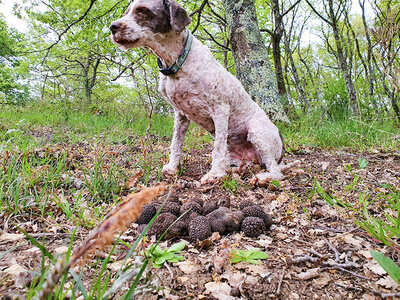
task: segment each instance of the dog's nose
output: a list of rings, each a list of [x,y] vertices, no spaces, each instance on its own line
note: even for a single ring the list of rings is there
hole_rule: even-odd
[[[111,31],[114,35],[120,27],[121,25],[122,24],[116,21],[114,22],[112,22],[110,28]]]

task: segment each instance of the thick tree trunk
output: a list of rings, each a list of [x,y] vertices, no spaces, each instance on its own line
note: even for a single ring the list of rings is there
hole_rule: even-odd
[[[287,117],[282,107],[281,100],[276,87],[276,82],[271,67],[266,47],[263,42],[257,20],[254,0],[224,0],[225,13],[230,35],[230,42],[233,54],[236,70],[236,75],[252,98],[255,101],[275,120],[283,120],[287,121]]]

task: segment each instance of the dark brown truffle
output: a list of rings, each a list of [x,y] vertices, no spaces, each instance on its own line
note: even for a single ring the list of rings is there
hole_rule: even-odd
[[[175,215],[175,216],[179,216],[180,214],[180,205],[176,202],[166,202],[165,205],[162,210],[163,213],[169,212]]]
[[[252,206],[256,205],[253,201],[245,199],[246,200],[242,200],[239,205],[239,206],[242,211],[245,207]]]
[[[177,218],[176,216],[171,213],[161,213],[156,219],[148,231],[148,236],[156,235],[157,238],[160,238],[161,236],[168,228]],[[167,235],[166,233],[165,238],[169,238],[171,237],[168,233]]]
[[[148,224],[154,216],[156,214],[157,210],[154,205],[150,204],[149,205],[145,205],[142,210],[142,212],[136,222],[138,224]]]
[[[243,212],[239,211],[233,211],[228,208],[224,207],[220,207],[207,215],[211,226],[212,232],[219,232],[220,234],[229,233],[238,230],[242,221],[244,217]]]
[[[246,217],[243,221],[241,227],[241,229],[246,236],[251,237],[258,237],[258,236],[266,231],[266,227],[262,219],[257,217]]]
[[[199,214],[200,215],[204,214],[203,213],[202,207],[200,203],[194,201],[190,201],[185,203],[180,207],[180,213],[181,215],[187,211],[190,210],[191,212],[195,212]]]
[[[272,218],[270,215],[266,214],[264,210],[260,206],[256,205],[252,205],[254,206],[248,206],[246,207],[242,210],[246,218],[247,217],[257,217],[262,219],[266,227],[268,228],[271,226],[272,222]]]
[[[220,207],[225,207],[229,208],[230,206],[230,198],[228,197],[222,197],[216,200],[215,199],[211,200],[205,201],[203,205],[203,214],[206,215]]]
[[[190,221],[189,228],[188,228],[190,240],[194,242],[198,241],[202,241],[206,239],[211,236],[212,233],[210,224],[208,218],[204,216],[198,216]]]
[[[205,215],[206,215],[210,213],[218,208],[218,202],[216,201],[209,200],[211,201],[205,201],[203,205],[203,211]]]

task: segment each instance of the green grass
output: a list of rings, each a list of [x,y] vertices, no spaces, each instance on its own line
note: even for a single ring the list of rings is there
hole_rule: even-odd
[[[27,107],[6,107],[6,109],[0,111],[0,147],[10,147],[10,144],[21,147],[33,147],[39,144],[52,143],[73,143],[85,140],[90,141],[94,139],[100,139],[108,143],[133,143],[137,142],[137,138],[144,135],[149,124],[149,120],[143,112],[128,111],[130,110],[120,111],[114,110],[107,113],[97,114],[93,114],[89,111],[84,111],[72,108],[68,110],[55,106],[51,106],[47,105],[43,106],[38,105]],[[173,117],[164,115],[154,114],[152,126],[150,133],[161,137],[172,137]]]
[[[297,149],[303,146],[315,147],[333,149],[344,148],[344,147],[362,151],[374,150],[383,151],[392,151],[400,148],[400,130],[399,125],[393,120],[382,120],[384,121],[372,120],[346,119],[338,120],[321,119],[317,116],[308,115],[302,119],[291,122],[291,124],[278,124],[286,143],[289,144],[288,149]]]
[[[94,114],[89,110],[85,110],[70,108],[64,108],[59,105],[39,104],[23,107],[7,107],[0,111],[0,149],[14,145],[21,147],[33,147],[39,144],[52,143],[74,143],[84,141],[102,140],[106,143],[137,143],[145,134],[149,121],[144,112],[135,110],[128,107],[116,107],[100,114]],[[373,120],[350,118],[336,119],[322,119],[315,114],[306,116],[289,124],[283,123],[277,124],[283,134],[288,150],[295,150],[302,147],[314,147],[336,149],[345,147],[361,151],[373,150],[390,151],[400,148],[399,124],[392,120],[387,120],[379,118]],[[172,138],[173,116],[167,115],[154,114],[150,133],[153,138],[159,139]],[[204,143],[211,143],[210,135],[201,130],[197,126],[191,125],[186,140],[186,149],[200,148]],[[48,131],[48,135],[40,136],[40,131]]]

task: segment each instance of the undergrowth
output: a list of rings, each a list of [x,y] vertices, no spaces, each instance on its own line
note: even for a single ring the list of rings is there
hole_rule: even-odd
[[[15,147],[32,147],[43,144],[60,143],[73,143],[83,141],[101,140],[108,143],[135,144],[144,136],[149,123],[148,119],[144,111],[123,106],[105,111],[95,111],[70,108],[66,109],[60,105],[40,104],[36,103],[32,106],[18,107],[8,107],[0,112],[0,149]],[[299,150],[303,147],[337,148],[346,147],[361,151],[371,150],[388,151],[399,149],[400,145],[399,124],[393,119],[385,119],[378,116],[374,119],[342,118],[322,118],[315,113],[293,120],[289,123],[278,123],[277,125],[281,131],[289,151]],[[150,134],[153,139],[168,139],[172,138],[173,119],[172,115],[153,114]],[[202,130],[192,124],[186,139],[186,149],[198,148],[201,144],[211,142],[211,137]]]

